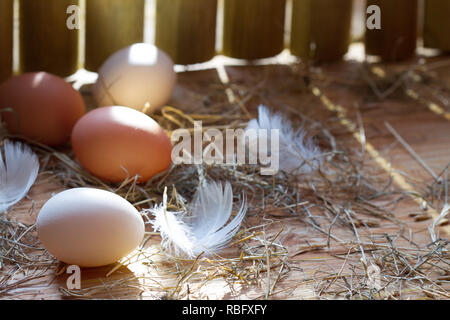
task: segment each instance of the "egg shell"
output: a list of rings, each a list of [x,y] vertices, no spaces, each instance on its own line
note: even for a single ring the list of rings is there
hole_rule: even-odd
[[[93,94],[98,106],[123,105],[144,112],[152,112],[158,110],[168,102],[173,92],[176,81],[176,74],[174,70],[174,64],[170,57],[164,52],[155,46],[150,44],[138,43],[122,49],[115,53],[106,60],[99,70],[99,77],[93,88]]]
[[[82,96],[69,84],[61,78],[45,72],[29,73],[13,77],[4,82],[0,86],[0,109],[5,108],[13,109],[14,112],[6,111],[1,112],[2,119],[6,124],[8,131],[13,134],[17,134],[50,146],[55,146],[60,145],[68,141],[74,125],[85,113],[86,109]]]
[[[139,245],[143,238],[145,229],[143,220],[138,211],[125,199],[113,193],[99,189],[85,188],[75,188],[59,193],[47,201],[39,212],[36,223],[38,237],[45,248],[54,256],[65,263],[82,267],[97,267],[112,264],[129,254]]]
[[[171,164],[172,145],[170,139],[158,123],[148,116],[136,110],[119,106],[96,108],[80,119],[75,126],[72,133],[72,146],[75,156],[84,168],[99,178],[112,182],[121,182],[126,179],[138,175],[138,182],[145,182],[155,175],[168,169]]]

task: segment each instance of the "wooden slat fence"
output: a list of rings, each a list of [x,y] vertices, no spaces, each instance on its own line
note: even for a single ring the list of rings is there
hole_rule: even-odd
[[[378,56],[383,60],[396,61],[408,59],[414,56],[418,37],[423,34],[423,43],[427,47],[450,51],[450,1],[436,0],[424,0],[424,5],[420,6],[420,0],[366,0],[331,0],[85,0],[0,0],[0,80],[11,76],[13,68],[13,3],[16,1],[16,17],[19,21],[19,72],[45,71],[66,77],[82,67],[94,72],[113,52],[133,43],[144,41],[144,23],[154,24],[155,44],[169,54],[177,64],[193,64],[208,61],[218,53],[234,58],[250,60],[272,57],[287,48],[303,61],[330,62],[342,59],[348,49],[351,39],[352,22],[355,18],[354,8],[360,8],[356,16],[370,17],[365,11],[368,5],[377,5],[381,10],[381,29],[365,30],[366,54]],[[68,28],[67,23],[71,16],[68,7],[78,5],[81,30]],[[145,21],[146,1],[156,1],[155,21]],[[80,48],[83,48],[84,64],[80,65]],[[219,36],[223,46],[218,51],[216,44]],[[224,21],[220,31],[217,25],[218,21]],[[84,35],[85,45],[80,47],[82,40],[80,35]],[[418,21],[424,20],[424,24],[418,27]],[[217,17],[218,13],[224,14],[221,18]],[[423,19],[419,19],[419,14],[423,14]]]

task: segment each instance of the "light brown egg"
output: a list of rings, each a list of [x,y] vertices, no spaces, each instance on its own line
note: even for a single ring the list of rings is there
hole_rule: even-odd
[[[169,168],[171,161],[172,146],[169,138],[156,121],[144,114],[128,107],[114,106],[98,108],[88,113],[77,122],[72,133],[72,146],[76,157],[84,168],[99,178],[112,182],[120,182],[129,177],[138,176],[138,182],[145,182],[155,175]]]
[[[2,119],[6,124],[8,131],[12,134],[17,134],[50,146],[55,146],[60,145],[68,141],[74,125],[86,112],[85,104],[81,95],[69,84],[61,78],[45,72],[28,73],[11,78],[0,85],[0,106]]]
[[[99,70],[99,77],[93,88],[93,95],[99,106],[122,105],[144,112],[153,112],[160,109],[168,102],[172,95],[176,81],[176,75],[173,62],[167,54],[152,44],[144,43],[137,43],[120,50],[115,53],[108,58]]]

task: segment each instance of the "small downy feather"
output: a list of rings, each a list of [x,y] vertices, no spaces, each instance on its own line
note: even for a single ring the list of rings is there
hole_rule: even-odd
[[[278,156],[279,162],[279,168],[283,171],[293,174],[299,174],[310,173],[318,169],[322,161],[321,150],[314,142],[312,138],[306,136],[307,132],[302,127],[296,130],[293,129],[291,122],[280,113],[271,113],[266,106],[260,105],[258,109],[258,118],[250,121],[245,130],[267,130],[267,136],[269,140],[268,150],[274,153],[270,148],[270,130],[275,129],[279,129],[279,147],[278,154],[272,154],[272,156]],[[255,136],[247,135],[251,139],[247,143],[258,143],[251,138]],[[257,135],[255,140],[260,138]]]
[[[192,202],[185,211],[175,212],[167,210],[167,196],[165,191],[163,198],[163,203],[148,211],[154,215],[154,219],[151,221],[155,230],[161,233],[163,248],[177,256],[186,256],[190,258],[194,258],[203,252],[207,255],[217,252],[225,247],[230,241],[239,229],[246,212],[246,205],[244,200],[236,216],[227,224],[232,212],[233,194],[230,183],[226,182],[224,186],[220,183],[214,182],[206,182],[197,191]]]
[[[439,224],[439,223],[443,221],[446,216],[450,214],[450,206],[449,204],[445,204],[438,217],[434,219],[433,223],[428,228],[430,233],[431,239],[434,243],[435,242],[438,240],[438,236],[436,233],[436,228]]]
[[[33,184],[38,174],[39,168],[39,163],[38,158],[27,145],[25,145],[19,142],[13,143],[9,141],[5,141],[3,149],[3,155],[0,149],[0,212],[3,212],[24,198]]]

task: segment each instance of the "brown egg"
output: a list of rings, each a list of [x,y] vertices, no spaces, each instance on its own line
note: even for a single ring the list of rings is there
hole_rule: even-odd
[[[84,168],[99,178],[112,182],[120,182],[129,177],[138,176],[138,182],[145,182],[155,175],[167,169],[171,163],[172,146],[170,140],[158,123],[148,116],[131,108],[118,106],[98,108],[88,113],[79,120],[72,131],[72,146],[76,157]]]
[[[45,72],[28,73],[11,78],[0,85],[0,109],[3,109],[1,113],[2,118],[11,134],[17,134],[50,146],[55,146],[60,145],[68,141],[74,125],[86,112],[85,104],[79,92],[61,78]]]

